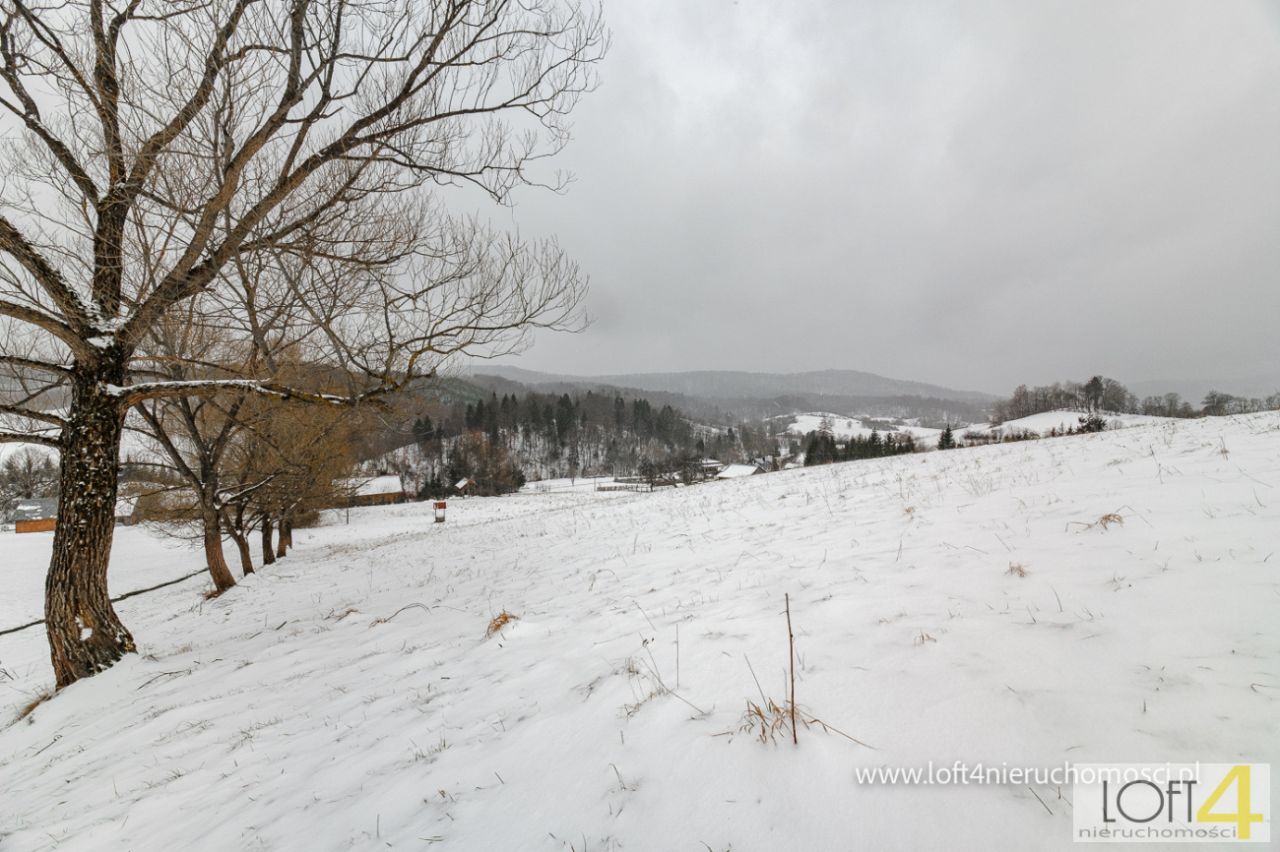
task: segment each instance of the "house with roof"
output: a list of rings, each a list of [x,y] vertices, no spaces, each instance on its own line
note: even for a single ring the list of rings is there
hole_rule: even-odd
[[[379,475],[371,477],[361,477],[350,479],[345,483],[347,495],[339,508],[346,508],[404,503],[406,499],[403,483],[399,475]]]
[[[718,480],[725,480],[736,479],[759,474],[764,472],[763,468],[758,464],[751,463],[747,464],[728,464],[714,477]]]
[[[24,498],[19,500],[12,512],[12,516],[16,533],[24,533],[52,531],[56,526],[58,503],[57,498]]]

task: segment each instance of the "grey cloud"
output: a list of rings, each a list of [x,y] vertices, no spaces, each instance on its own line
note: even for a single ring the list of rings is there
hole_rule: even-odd
[[[602,69],[604,84],[577,112],[575,141],[557,163],[578,175],[567,196],[523,194],[511,216],[526,234],[555,234],[591,275],[593,328],[578,336],[541,336],[520,363],[528,368],[587,373],[715,368],[791,371],[839,367],[993,391],[1101,370],[1125,379],[1252,374],[1271,370],[1280,352],[1273,319],[1280,313],[1280,157],[1280,5],[1242,2],[1061,2],[915,3],[628,0],[607,5],[615,47]]]

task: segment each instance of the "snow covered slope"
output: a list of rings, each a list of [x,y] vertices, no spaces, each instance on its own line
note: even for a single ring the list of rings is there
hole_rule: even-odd
[[[1070,761],[1280,761],[1280,414],[1156,424],[1093,435],[842,464],[645,494],[572,492],[451,501],[449,523],[433,525],[426,503],[351,511],[352,524],[298,532],[298,552],[216,600],[201,601],[195,581],[121,603],[143,653],[58,695],[0,733],[0,848],[5,850],[192,849],[602,850],[1071,849],[1071,789],[1013,786],[898,787],[855,784],[854,768],[973,762],[1044,768]],[[747,701],[785,700],[787,645],[783,595],[789,592],[799,661],[795,694],[804,711],[874,749],[816,725],[800,729],[798,747],[742,730]],[[0,720],[50,682],[42,636],[33,631],[0,637]],[[42,572],[37,553],[14,564],[5,549],[4,572]],[[140,543],[122,535],[116,565],[128,561]],[[518,617],[492,636],[485,630],[504,609]]]
[[[841,441],[856,437],[868,439],[874,430],[864,425],[863,418],[819,412],[793,415],[786,431],[791,435],[804,436],[821,429],[824,418],[829,425],[832,435]],[[909,433],[924,445],[935,442],[942,430],[915,425],[915,421],[910,421],[906,424],[893,427],[898,431]],[[882,436],[889,433],[886,428],[879,428]]]
[[[1070,410],[1054,410],[1006,421],[998,426],[981,424],[965,427],[960,432],[1014,431],[1019,432],[1029,431],[1045,436],[1055,429],[1061,434],[1071,429],[1079,428],[1083,412]],[[1169,422],[1172,418],[1138,414],[1106,414],[1105,418],[1109,429],[1129,428],[1136,426],[1146,426]]]
[[[114,532],[116,557],[112,564],[109,579],[109,591],[114,597],[192,573],[201,567],[202,559],[187,541],[174,537],[159,536],[144,527],[117,527]],[[0,595],[0,630],[42,618],[45,569],[48,564],[53,536],[52,532],[17,534],[11,531],[0,533],[0,575],[3,579],[5,594]],[[12,671],[14,663],[10,650],[17,639],[0,636],[0,666]],[[47,673],[48,661],[42,658],[30,674],[42,677]],[[187,593],[199,588],[199,582],[193,579]],[[0,675],[0,688],[6,684]]]

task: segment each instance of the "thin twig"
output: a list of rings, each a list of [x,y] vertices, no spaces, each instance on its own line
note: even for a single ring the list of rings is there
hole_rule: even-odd
[[[793,745],[798,744],[798,736],[796,722],[795,683],[794,665],[795,661],[794,644],[789,604],[789,593],[784,594],[789,642],[790,695],[790,714],[793,739]]]
[[[744,652],[744,658],[756,684],[761,697],[762,706],[768,703],[768,699],[766,698],[761,685],[751,664],[748,656]]]

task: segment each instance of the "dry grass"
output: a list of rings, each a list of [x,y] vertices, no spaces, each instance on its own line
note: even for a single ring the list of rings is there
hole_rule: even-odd
[[[737,728],[716,736],[731,736],[736,733],[749,734],[763,744],[792,740],[792,707],[789,701],[780,705],[770,698],[762,697],[763,705],[749,700]],[[825,733],[834,733],[860,746],[875,750],[873,746],[805,712],[803,706],[795,706],[795,717],[797,724],[809,730],[815,728]]]
[[[762,743],[776,742],[780,736],[783,740],[792,738],[790,702],[784,702],[784,706],[780,706],[771,699],[764,699],[764,707],[748,699],[746,708],[737,728],[738,732],[752,735]],[[810,721],[801,715],[796,718],[808,729]]]
[[[1124,517],[1116,512],[1112,512],[1103,515],[1095,522],[1089,523],[1074,521],[1068,523],[1068,529],[1072,526],[1082,527],[1081,532],[1097,527],[1101,527],[1105,531],[1112,525],[1124,526]]]
[[[519,620],[519,617],[505,610],[492,618],[487,627],[485,636],[488,638],[498,633],[506,626],[513,621]]]
[[[54,695],[53,691],[43,691],[39,693],[20,709],[16,717],[15,721],[20,721],[27,718],[32,715],[38,706],[51,699]]]
[[[1010,562],[1008,569],[1005,573],[1011,576],[1015,576],[1021,578],[1025,578],[1029,573],[1025,565],[1018,563]]]

